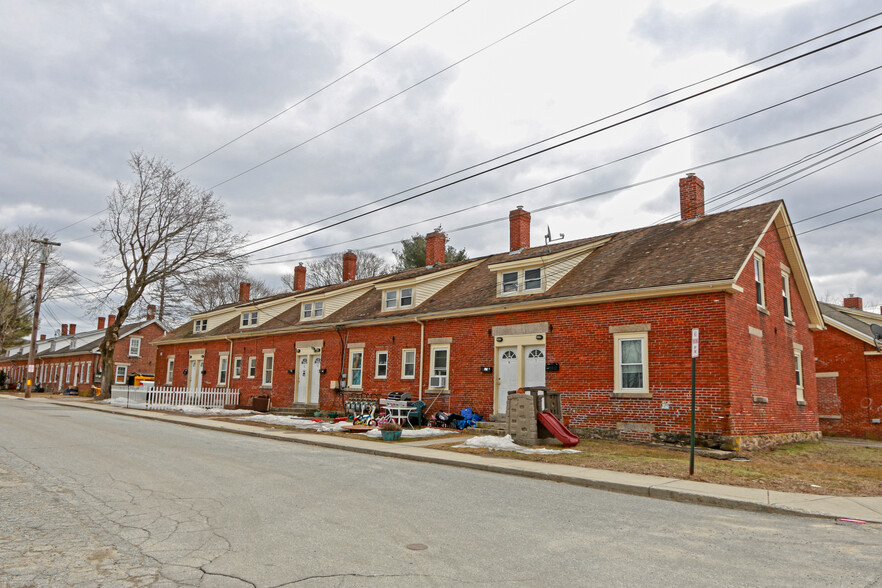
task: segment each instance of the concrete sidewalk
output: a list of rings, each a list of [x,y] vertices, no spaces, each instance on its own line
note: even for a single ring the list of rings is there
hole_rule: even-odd
[[[241,423],[123,408],[75,400],[32,398],[26,401],[63,405],[239,434],[383,456],[541,479],[610,491],[691,503],[754,511],[836,519],[849,519],[882,524],[882,497],[841,497],[781,492],[602,470],[555,464],[491,457],[434,449],[427,440],[383,444],[372,440],[290,431],[282,431]]]

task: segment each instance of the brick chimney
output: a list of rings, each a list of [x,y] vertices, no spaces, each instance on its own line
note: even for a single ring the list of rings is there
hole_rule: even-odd
[[[437,264],[444,263],[445,259],[446,240],[443,232],[435,231],[426,235],[426,259],[425,263],[427,267]]]
[[[68,324],[62,324],[61,327],[61,336],[67,336],[68,334]]]
[[[98,318],[97,329],[101,330],[105,329],[105,317],[100,317]]]
[[[301,264],[300,264],[294,268],[293,291],[300,291],[305,290],[306,278],[306,268]]]
[[[693,173],[688,173],[687,177],[679,179],[680,198],[681,220],[689,220],[705,214],[704,197],[704,182]]]
[[[863,309],[862,297],[855,297],[854,294],[850,294],[849,297],[844,298],[843,306],[847,308],[851,308],[859,310]]]
[[[110,314],[107,318],[107,324],[108,328],[114,324],[116,319],[116,315]]]
[[[344,282],[355,280],[357,260],[357,256],[353,251],[348,251],[343,254],[343,261],[342,278]]]
[[[41,334],[40,337],[40,341],[44,341],[46,339],[46,335],[45,334]]]
[[[69,325],[69,329],[68,331],[69,335],[75,335],[77,326],[76,324],[71,324]]]
[[[238,302],[245,302],[249,301],[250,297],[250,283],[244,282],[239,283],[239,295]]]
[[[155,319],[156,313],[156,306],[153,304],[149,304],[148,306],[147,304],[146,314],[146,318],[147,320],[151,320]]]
[[[510,251],[516,251],[530,247],[530,222],[531,216],[529,212],[523,210],[523,206],[518,205],[517,209],[511,211],[509,215],[510,225]]]

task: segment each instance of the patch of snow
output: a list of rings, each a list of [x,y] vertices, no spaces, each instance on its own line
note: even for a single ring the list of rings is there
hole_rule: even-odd
[[[259,422],[273,425],[294,427],[300,429],[305,429],[314,430],[320,432],[343,432],[346,430],[342,423],[315,422],[310,419],[300,417],[265,414],[259,414],[250,416],[238,418],[234,420],[242,421]]]
[[[473,437],[461,444],[453,446],[455,448],[472,448],[487,449],[491,451],[509,451],[524,454],[531,454],[550,455],[568,453],[579,453],[579,450],[567,449],[529,448],[514,443],[511,436],[499,437],[486,435]]]

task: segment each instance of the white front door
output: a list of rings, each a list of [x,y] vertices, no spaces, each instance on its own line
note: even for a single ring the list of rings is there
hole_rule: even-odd
[[[189,366],[188,377],[188,388],[191,390],[201,390],[202,381],[203,359],[191,359]]]
[[[497,402],[496,413],[502,413],[506,412],[507,398],[509,391],[517,390],[518,386],[518,347],[501,347],[497,349],[497,366],[498,370],[497,385]]]
[[[545,345],[540,346],[529,346],[524,348],[524,387],[532,387],[545,386]]]
[[[321,355],[315,355],[312,359],[312,365],[310,383],[310,387],[309,402],[313,404],[319,404],[319,398],[320,375],[321,363]]]
[[[299,356],[298,365],[297,395],[296,400],[297,403],[306,403],[308,398],[309,372],[309,358],[305,355]]]

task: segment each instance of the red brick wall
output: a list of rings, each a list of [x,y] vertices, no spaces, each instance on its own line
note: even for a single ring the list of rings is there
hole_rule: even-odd
[[[759,243],[765,253],[763,266],[765,277],[765,306],[768,312],[759,311],[756,302],[753,261],[749,260],[737,283],[745,291],[728,298],[727,310],[729,329],[729,380],[731,384],[731,419],[732,433],[738,435],[752,435],[795,432],[818,431],[817,391],[814,374],[814,352],[812,335],[808,328],[808,315],[791,277],[791,313],[794,325],[785,322],[781,263],[787,263],[774,225]],[[794,350],[794,343],[802,345],[802,361],[805,405],[797,404]],[[762,337],[749,333],[749,327],[761,330]]]
[[[837,372],[836,378],[819,378],[819,384],[823,384],[823,390],[821,414],[827,416],[840,415],[840,419],[820,419],[824,433],[882,439],[882,424],[873,424],[872,419],[882,419],[882,355],[865,355],[865,352],[876,352],[875,347],[864,342],[833,327],[829,327],[825,331],[814,333],[817,372]]]

